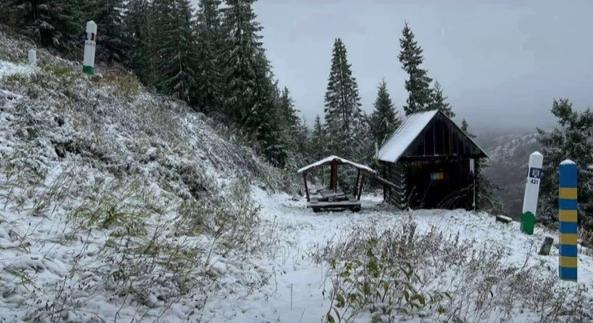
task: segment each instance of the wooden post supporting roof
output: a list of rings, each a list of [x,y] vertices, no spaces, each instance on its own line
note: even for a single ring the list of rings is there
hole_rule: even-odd
[[[333,159],[331,163],[331,172],[330,185],[330,189],[334,190],[335,192],[337,189],[337,168],[338,164],[337,160]]]
[[[365,176],[361,177],[360,185],[358,189],[358,193],[356,199],[359,200],[360,200],[362,192],[363,184],[364,184],[364,180]]]
[[[356,196],[358,192],[358,189],[361,176],[361,172],[360,169],[358,169],[356,181],[355,183],[353,195]]]
[[[307,172],[303,172],[303,177],[305,190],[306,194],[307,202],[310,202],[310,197],[307,182]]]

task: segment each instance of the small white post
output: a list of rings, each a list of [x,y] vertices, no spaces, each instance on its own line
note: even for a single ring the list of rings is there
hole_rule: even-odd
[[[32,66],[36,66],[37,62],[36,51],[37,50],[33,48],[28,51],[28,56],[29,64]]]
[[[540,182],[543,175],[543,155],[537,151],[531,154],[529,159],[527,179],[522,210],[521,225],[521,229],[524,233],[533,234],[533,227],[535,223],[537,209],[539,190]]]
[[[83,72],[92,76],[95,72],[95,58],[96,42],[97,26],[94,21],[89,21],[86,25],[86,37],[84,49],[83,68]]]

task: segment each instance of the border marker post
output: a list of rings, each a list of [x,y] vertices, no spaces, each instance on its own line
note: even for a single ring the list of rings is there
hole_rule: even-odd
[[[559,276],[561,280],[577,281],[577,265],[578,261],[577,254],[577,182],[578,171],[576,163],[567,159],[560,164],[559,189],[559,211],[560,229]]]
[[[534,226],[536,222],[536,215],[538,200],[540,182],[543,175],[543,155],[537,151],[535,151],[529,156],[528,172],[522,209],[521,224],[521,231],[529,235],[533,234]]]
[[[86,37],[84,49],[83,68],[83,73],[91,75],[95,75],[95,60],[96,42],[97,26],[95,22],[91,20],[87,22],[86,27]]]

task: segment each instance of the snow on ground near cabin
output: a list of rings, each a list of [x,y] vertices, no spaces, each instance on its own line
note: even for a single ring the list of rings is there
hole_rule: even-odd
[[[32,67],[34,66],[28,65],[16,64],[8,61],[0,60],[0,79],[5,76],[19,74],[25,75],[29,75],[33,73],[37,70],[37,67]]]
[[[495,221],[495,217],[486,213],[467,212],[463,210],[421,210],[409,212],[395,212],[381,207],[381,197],[368,195],[363,198],[363,210],[358,213],[345,212],[331,213],[313,213],[302,199],[298,200],[284,194],[270,195],[255,187],[253,194],[255,199],[262,207],[262,217],[276,225],[279,238],[275,252],[269,258],[261,260],[260,265],[275,273],[266,286],[259,290],[252,290],[211,297],[204,311],[204,319],[220,322],[321,322],[330,305],[330,298],[323,296],[329,294],[331,282],[327,268],[316,264],[310,255],[330,242],[339,240],[356,228],[372,226],[386,230],[409,220],[409,216],[417,223],[419,231],[428,231],[433,225],[444,233],[455,234],[459,232],[461,239],[475,239],[477,244],[505,247],[506,251],[505,264],[519,266],[538,264],[541,270],[558,271],[558,249],[554,246],[549,257],[536,255],[545,237],[551,235],[558,244],[558,234],[541,227],[536,227],[534,235],[530,236],[521,233],[517,221],[507,225]],[[579,285],[591,286],[593,282],[593,262],[590,251],[579,248]],[[573,286],[572,282],[561,282],[565,286]]]

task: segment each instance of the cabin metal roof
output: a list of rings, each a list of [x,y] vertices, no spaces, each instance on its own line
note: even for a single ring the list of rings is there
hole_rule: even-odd
[[[408,149],[436,116],[441,115],[454,125],[478,150],[480,150],[483,155],[487,157],[487,155],[483,149],[470,137],[461,130],[457,124],[440,111],[436,110],[421,112],[409,115],[405,121],[400,126],[391,136],[380,149],[377,155],[377,158],[382,161],[395,163],[405,154]]]

